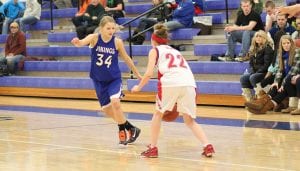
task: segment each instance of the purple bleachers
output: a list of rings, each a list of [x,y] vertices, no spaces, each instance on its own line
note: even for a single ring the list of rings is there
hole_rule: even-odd
[[[63,56],[89,56],[90,54],[90,49],[88,46],[77,48],[79,47],[69,46],[54,46],[50,47],[46,46],[42,46],[40,47],[27,47],[27,54],[30,56],[37,56],[41,57],[46,56],[56,57]],[[149,50],[152,48],[151,45],[133,45],[132,48],[132,54],[136,56],[143,56],[148,55]],[[125,47],[128,53],[129,52],[129,48],[130,47],[126,46]]]
[[[194,28],[185,28],[183,29],[179,29],[171,32],[170,37],[171,40],[189,40],[193,39],[193,36],[196,36],[200,29]],[[77,36],[75,32],[65,32],[61,33],[48,33],[48,41],[51,42],[70,42],[73,38]],[[128,34],[129,34],[128,31],[122,31],[115,34],[123,40],[125,40],[129,37]],[[147,32],[146,35],[146,40],[150,40],[151,36],[151,32]]]
[[[91,65],[90,61],[25,61],[24,64],[24,71],[48,71],[67,72],[74,72],[72,71],[79,72],[86,72],[90,71],[90,65]],[[130,72],[129,68],[128,67],[125,62],[121,61],[119,61],[119,65],[121,72]],[[137,64],[136,60],[135,62],[134,61],[135,65]]]
[[[227,48],[227,44],[196,44],[198,45],[194,45],[194,55],[199,56],[209,56],[213,54],[221,54],[226,52]],[[241,45],[239,44],[237,44],[236,49],[236,54],[238,54],[241,48]]]
[[[212,24],[221,24],[225,23],[226,16],[225,12],[218,12],[214,13],[206,13],[198,15],[199,16],[212,16]]]
[[[77,37],[77,34],[74,32],[64,32],[60,33],[48,33],[48,42],[69,42],[75,37]]]
[[[178,29],[171,32],[170,33],[170,39],[173,40],[192,40],[193,38],[193,36],[197,36],[197,33],[201,30],[198,28],[184,28],[182,29]],[[129,37],[129,31],[122,31],[116,34],[122,39],[125,40]],[[151,33],[150,31],[146,33],[146,40],[150,40],[152,32]]]
[[[205,61],[192,61],[188,62],[191,69],[194,74],[243,74],[246,68],[247,69],[249,65],[249,63],[247,62],[242,63],[230,62],[223,62]]]
[[[224,0],[205,0],[206,8],[206,10],[222,10],[226,9],[225,2]],[[228,8],[231,9],[235,9],[239,8],[240,4],[240,0],[228,0]]]
[[[8,34],[0,34],[0,43],[5,43],[8,36]],[[31,34],[26,34],[26,39],[30,39],[31,38]]]
[[[87,77],[83,78],[79,77],[80,78],[60,77],[41,77],[21,76],[10,76],[6,77],[0,77],[0,86],[3,87],[22,87],[43,88],[56,88],[77,89],[94,89],[92,80],[91,79]]]
[[[51,30],[51,21],[49,20],[41,20],[36,23],[32,25],[26,25],[26,30]],[[59,25],[58,24],[58,20],[53,20],[53,26]]]
[[[87,78],[81,78],[59,77],[40,77],[18,76],[11,76],[7,77],[0,77],[0,87],[19,87],[52,88],[78,89],[94,89],[93,84],[91,79]],[[241,95],[241,87],[239,82],[235,81],[197,81],[197,92],[201,94],[220,94]],[[141,90],[144,92],[157,92],[157,80],[150,80],[148,84]],[[138,84],[139,80],[133,79],[127,79],[127,89],[130,90],[134,85]]]
[[[70,18],[74,17],[77,11],[78,11],[77,8],[67,8],[63,9],[53,9],[52,14],[54,19],[55,18]],[[50,10],[42,10],[41,17],[41,19],[50,19]]]
[[[141,4],[126,4],[125,6],[125,10],[126,14],[141,14],[146,11],[152,8],[152,4],[150,3],[145,3]]]
[[[122,25],[124,23],[129,21],[133,19],[133,17],[125,17],[123,18],[119,18],[115,21],[120,25]],[[137,27],[140,21],[140,19],[135,20],[134,22],[130,23],[132,27]],[[127,27],[128,27],[128,25],[124,26]]]
[[[197,92],[201,94],[221,94],[240,95],[241,93],[241,87],[240,82],[236,81],[196,81],[197,88]],[[157,85],[158,81],[153,79],[151,79],[148,83],[142,90],[142,92],[157,92]],[[127,90],[131,90],[131,88],[135,85],[139,83],[139,80],[135,79],[128,79],[127,82]]]

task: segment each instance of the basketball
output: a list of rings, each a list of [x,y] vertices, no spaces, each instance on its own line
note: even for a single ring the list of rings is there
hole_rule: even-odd
[[[300,37],[299,39],[295,39],[295,43],[296,47],[300,48]]]
[[[168,122],[174,121],[179,115],[179,112],[177,112],[177,104],[175,104],[172,110],[173,111],[165,111],[163,115],[162,120]]]

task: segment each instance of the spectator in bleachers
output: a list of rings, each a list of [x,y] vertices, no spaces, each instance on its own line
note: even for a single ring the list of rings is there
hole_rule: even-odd
[[[16,19],[15,22],[19,23],[20,29],[22,31],[25,33],[26,32],[25,25],[30,24],[35,24],[39,19],[40,21],[41,11],[41,5],[36,1],[38,0],[26,0],[26,6],[25,11],[23,17]]]
[[[8,29],[11,23],[16,19],[22,16],[25,8],[23,3],[22,3],[17,0],[10,0],[6,2],[0,7],[0,13],[2,13],[5,17],[5,18],[2,29],[2,34],[8,34]]]
[[[54,0],[54,3],[55,5],[58,9],[69,8],[73,7],[71,0]]]
[[[281,104],[282,101],[287,97],[296,97],[296,93],[293,89],[288,86],[290,85],[285,83],[291,82],[292,77],[300,73],[300,49],[297,50],[293,41],[290,35],[283,35],[280,40],[280,44],[281,46],[278,50],[277,54],[278,66],[279,68],[276,74],[274,82],[271,87],[271,90],[261,98],[250,102],[246,102],[245,105],[250,112],[257,114],[264,114],[268,111]],[[290,99],[289,108],[291,103],[292,99]]]
[[[295,23],[296,25],[296,30],[292,35],[292,39],[294,40],[297,47],[300,48],[300,16],[297,17],[299,18],[297,18]]]
[[[79,10],[75,15],[75,17],[84,15],[85,12],[87,8],[91,1],[92,0],[81,0],[80,2],[80,6]]]
[[[250,59],[249,66],[250,66],[248,72],[241,76],[240,80],[242,89],[242,95],[245,97],[246,101],[250,101],[254,98],[253,97],[251,90],[252,89],[256,90],[256,92],[258,92],[256,89],[258,83],[262,80],[263,80],[271,63],[273,59],[274,54],[273,47],[273,41],[268,38],[267,34],[263,30],[259,30],[261,31],[256,32],[252,40],[251,45],[249,51],[249,55]]]
[[[112,17],[116,20],[118,18],[124,17],[125,16],[124,13],[124,4],[123,0],[107,0],[105,10],[107,15],[111,16]]]
[[[278,49],[279,41],[282,35],[287,34],[287,35],[291,35],[296,31],[294,27],[293,27],[288,23],[287,22],[287,16],[282,14],[278,14],[277,17],[276,21],[276,25],[273,26],[269,31],[270,35],[274,41],[275,49]]]
[[[276,14],[275,3],[271,0],[267,0],[265,4],[266,16],[265,31],[268,32],[276,23]]]
[[[181,28],[186,28],[191,27],[193,23],[194,9],[194,5],[192,1],[193,0],[178,0],[176,1],[177,5],[176,9],[173,11],[172,15],[172,19],[169,21],[164,23],[164,24],[168,29],[169,31]]]
[[[85,15],[78,16],[73,18],[72,20],[74,25],[75,25],[78,38],[82,39],[83,38],[87,36],[89,34],[93,33],[96,28],[97,28],[99,23],[101,19],[105,13],[105,9],[104,8],[99,2],[99,0],[92,0],[90,5],[87,8],[84,14]]]
[[[287,84],[290,84],[290,87],[294,88],[297,94],[297,95],[298,100],[300,98],[300,74],[298,73],[299,74],[295,75],[291,78],[291,82],[287,82]],[[290,112],[293,115],[300,115],[300,100],[299,100],[298,101],[298,103],[296,108],[294,108],[296,109]]]
[[[261,14],[263,10],[263,4],[262,0],[250,0],[252,8],[251,10],[257,12],[255,13]],[[243,13],[243,11],[241,7],[240,6],[237,13],[237,15],[239,15]]]
[[[17,69],[18,62],[26,56],[26,39],[25,35],[21,30],[20,32],[18,23],[14,22],[10,24],[10,33],[7,38],[5,45],[5,55],[4,57],[0,57],[0,61],[7,61],[8,69],[10,74],[16,74],[14,73],[18,70]]]
[[[251,40],[255,32],[259,30],[264,30],[264,26],[262,21],[260,15],[258,14],[254,11],[252,11],[251,4],[250,0],[242,0],[241,3],[241,7],[243,11],[244,12],[237,16],[237,19],[234,25],[230,26],[226,26],[224,30],[226,32],[229,34],[227,42],[228,46],[228,48],[226,52],[225,57],[218,57],[219,60],[224,61],[244,61],[247,54],[250,46]],[[241,42],[242,46],[241,50],[236,59],[234,59],[235,55],[235,50],[236,44],[237,42]]]
[[[138,33],[147,29],[155,25],[156,23],[161,22],[165,22],[168,18],[171,11],[169,7],[166,5],[163,6],[151,12],[143,18],[142,17],[138,25],[138,26],[134,31],[133,36],[134,36]],[[145,33],[143,33],[131,39],[132,43],[136,45],[142,45],[145,39]],[[152,0],[153,4],[153,7],[160,5],[165,2],[162,1],[164,0]],[[152,28],[151,31],[153,30]]]

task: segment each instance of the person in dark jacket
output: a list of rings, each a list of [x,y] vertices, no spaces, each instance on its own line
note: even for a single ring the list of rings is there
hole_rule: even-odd
[[[4,57],[0,57],[0,61],[6,63],[7,63],[9,72],[11,74],[15,74],[15,73],[17,69],[18,62],[26,56],[26,39],[25,35],[21,30],[20,32],[18,23],[14,22],[10,24],[10,34],[9,34],[5,44],[5,55]]]
[[[242,94],[245,98],[247,102],[252,100],[252,95],[251,90],[252,88],[256,89],[256,84],[260,82],[264,78],[273,59],[274,54],[272,41],[268,38],[267,34],[262,30],[261,30],[257,32],[256,32],[252,40],[252,41],[249,52],[250,59],[249,68],[249,73],[245,73],[245,74],[241,76],[240,80],[242,88]]]
[[[75,25],[78,38],[82,39],[88,35],[89,34],[93,33],[96,28],[97,28],[100,21],[105,13],[105,11],[104,7],[100,4],[99,0],[92,0],[90,5],[87,8],[85,13],[81,16],[77,16],[72,19],[74,25]]]
[[[169,17],[171,10],[167,5],[165,5],[149,13],[145,18],[141,18],[141,19],[138,26],[134,31],[133,36],[140,32],[141,32],[155,25],[156,23],[161,22],[165,22]],[[131,40],[133,44],[138,45],[144,44],[143,43],[145,39],[145,33],[141,34],[140,34]],[[153,7],[161,5],[164,1],[162,0],[152,0],[153,4]],[[151,30],[153,30],[152,28]]]

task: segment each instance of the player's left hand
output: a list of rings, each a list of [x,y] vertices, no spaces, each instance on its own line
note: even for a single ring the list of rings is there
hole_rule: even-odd
[[[137,85],[133,86],[133,88],[131,90],[131,92],[139,92],[140,90],[139,86]]]

